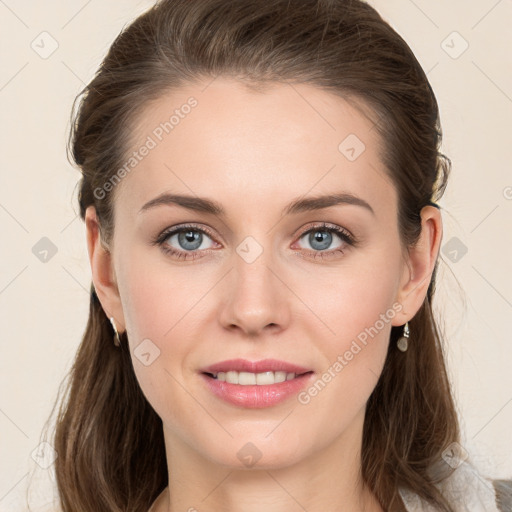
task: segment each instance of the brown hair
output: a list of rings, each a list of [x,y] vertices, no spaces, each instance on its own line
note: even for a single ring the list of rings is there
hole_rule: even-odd
[[[376,116],[375,127],[384,142],[381,157],[398,192],[399,227],[404,248],[415,243],[421,231],[420,210],[442,196],[451,162],[440,153],[441,134],[437,101],[425,74],[406,42],[367,3],[356,0],[162,0],[130,24],[116,38],[93,80],[79,93],[80,104],[72,123],[69,143],[72,157],[82,172],[78,204],[83,219],[87,207],[94,204],[100,220],[102,236],[107,242],[113,233],[112,193],[100,199],[95,194],[121,167],[133,141],[138,116],[149,102],[185,84],[222,75],[232,76],[257,89],[276,82],[305,83],[360,102]],[[130,511],[145,512],[168,483],[162,423],[142,393],[133,371],[126,335],[122,335],[121,349],[114,347],[112,329],[92,287],[88,323],[69,377],[68,394],[62,401],[58,415],[54,443],[59,456],[55,463],[58,489],[64,512]],[[362,476],[385,510],[404,511],[398,487],[409,489],[445,512],[454,510],[436,486],[450,471],[442,459],[442,451],[459,437],[459,427],[443,357],[440,334],[432,315],[435,271],[424,303],[409,324],[414,342],[405,354],[395,347],[401,329],[393,328],[384,370],[367,404],[362,447]]]

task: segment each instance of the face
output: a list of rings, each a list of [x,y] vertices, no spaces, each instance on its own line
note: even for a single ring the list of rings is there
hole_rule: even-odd
[[[113,266],[136,375],[145,396],[162,419],[167,441],[189,447],[199,456],[225,466],[242,467],[244,450],[261,454],[260,467],[284,466],[317,454],[333,443],[353,443],[361,431],[365,405],[382,371],[392,326],[405,324],[397,299],[405,268],[397,223],[397,195],[379,157],[380,141],[371,120],[349,102],[313,86],[277,84],[262,93],[249,90],[238,82],[219,77],[210,84],[189,85],[150,104],[139,117],[133,151],[145,154],[115,188]],[[208,366],[234,358],[254,362],[271,359],[301,367],[308,374],[254,391],[254,387],[222,382],[203,373]],[[341,201],[313,202],[308,199],[336,195]],[[173,128],[166,131],[161,126],[177,110]],[[216,204],[219,210],[211,211],[196,199],[201,198]],[[172,202],[169,195],[188,196],[188,202]]]

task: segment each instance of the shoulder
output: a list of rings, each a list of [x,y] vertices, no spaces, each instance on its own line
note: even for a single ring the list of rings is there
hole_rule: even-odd
[[[498,508],[500,512],[512,512],[512,480],[492,480],[496,495],[496,501]]]
[[[488,479],[478,472],[475,466],[466,461],[452,471],[451,475],[441,481],[437,486],[439,490],[452,506],[455,512],[469,511],[474,512],[512,512],[512,480],[499,480]],[[434,512],[436,509],[412,492],[401,489],[400,493],[407,512]]]
[[[468,460],[466,460],[456,467],[451,475],[441,486],[446,496],[453,504],[456,510],[469,510],[477,512],[512,512],[512,508],[510,503],[512,488],[507,480],[495,480],[487,477],[482,473],[480,473],[477,467]]]

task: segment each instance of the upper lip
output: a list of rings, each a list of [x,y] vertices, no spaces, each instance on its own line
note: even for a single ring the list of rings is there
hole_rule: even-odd
[[[301,374],[313,371],[304,367],[281,360],[271,359],[266,359],[258,361],[251,361],[243,359],[232,359],[216,363],[202,369],[200,370],[204,373],[208,373],[215,374],[221,372],[233,371],[255,373],[262,373],[272,371],[283,371],[289,373]]]

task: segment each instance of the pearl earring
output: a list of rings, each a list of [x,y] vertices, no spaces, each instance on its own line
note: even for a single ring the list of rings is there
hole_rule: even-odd
[[[408,339],[409,341],[410,332],[408,322],[405,323],[403,330],[403,334],[397,341],[397,346],[399,350],[403,352],[407,351],[408,347]]]

